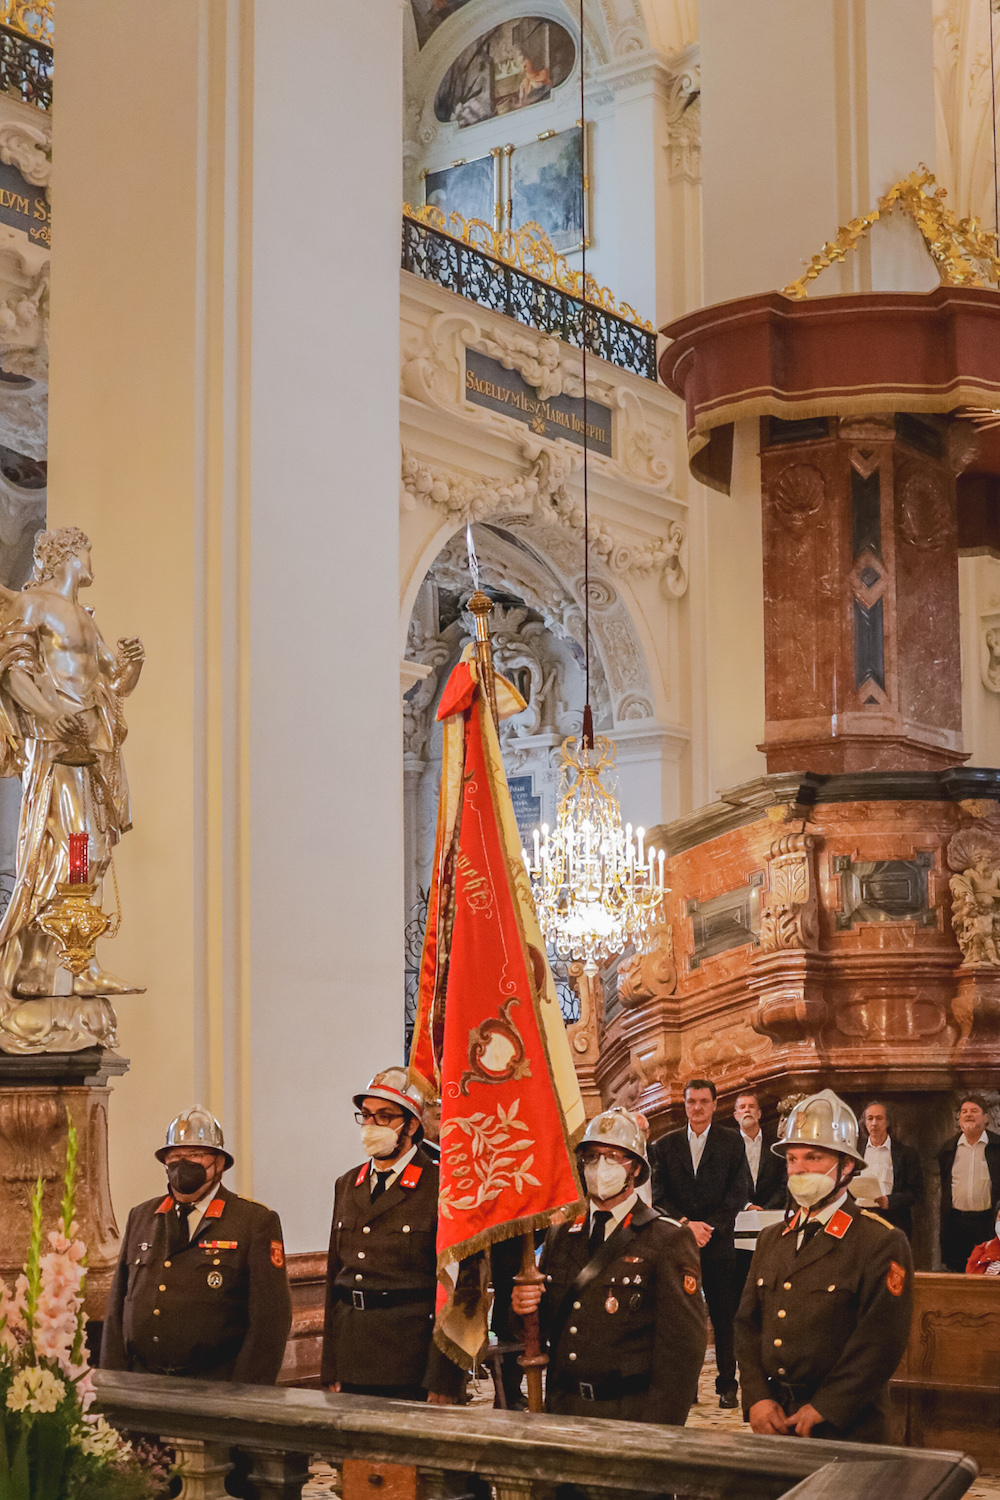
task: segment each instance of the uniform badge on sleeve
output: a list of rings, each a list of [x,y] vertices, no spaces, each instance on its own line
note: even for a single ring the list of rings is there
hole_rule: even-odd
[[[697,1292],[698,1286],[696,1277],[692,1274],[685,1274],[683,1283],[685,1292],[689,1295],[693,1295]]]
[[[892,1260],[887,1277],[887,1290],[894,1296],[900,1296],[904,1290],[906,1277],[906,1272],[905,1268]]]
[[[283,1267],[284,1263],[284,1258],[283,1243],[279,1240],[270,1242],[270,1258],[273,1265],[279,1269]]]

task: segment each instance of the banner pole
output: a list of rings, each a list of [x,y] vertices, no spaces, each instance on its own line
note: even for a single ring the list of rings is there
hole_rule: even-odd
[[[517,1361],[527,1376],[528,1413],[540,1413],[544,1411],[543,1398],[542,1373],[548,1363],[548,1356],[541,1348],[538,1309],[521,1317],[524,1345],[524,1351]],[[530,1232],[522,1236],[522,1263],[520,1272],[514,1277],[515,1285],[544,1285],[544,1278],[537,1267],[535,1258],[534,1235]]]
[[[468,603],[467,608],[474,617],[476,630],[475,650],[482,682],[495,727],[499,733],[499,721],[496,695],[495,672],[488,626],[488,617],[493,607],[492,601],[481,589],[476,588]]]

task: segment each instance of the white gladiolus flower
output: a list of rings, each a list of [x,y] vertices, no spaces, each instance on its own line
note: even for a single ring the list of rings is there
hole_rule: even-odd
[[[6,1405],[10,1410],[34,1413],[54,1412],[66,1393],[65,1383],[46,1370],[37,1366],[25,1369],[17,1374],[7,1394]]]

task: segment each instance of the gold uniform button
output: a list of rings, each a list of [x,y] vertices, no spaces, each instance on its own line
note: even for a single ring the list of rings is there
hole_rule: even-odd
[[[758,1287],[764,1286],[764,1278],[758,1278],[757,1283]]]
[[[828,1292],[832,1292],[836,1290],[836,1284],[831,1284],[828,1288]]]
[[[578,1330],[574,1325],[569,1328],[569,1334],[573,1335],[577,1334]]]
[[[778,1318],[786,1318],[786,1310],[779,1310],[777,1314]]]
[[[171,1266],[171,1260],[165,1260],[164,1264],[164,1268],[168,1270]]]
[[[786,1374],[786,1369],[783,1367],[779,1367],[778,1374],[782,1376]]]
[[[360,1283],[363,1279],[362,1274],[358,1273],[355,1276],[355,1280]]]
[[[573,1303],[573,1310],[579,1310],[581,1306],[581,1302],[577,1301]]]
[[[571,1351],[568,1356],[569,1360],[572,1361],[576,1360],[577,1356],[576,1353]]]
[[[365,1257],[365,1252],[358,1252],[358,1258],[360,1259],[364,1259]]]
[[[160,1284],[158,1289],[162,1292],[162,1291],[166,1290],[166,1285],[164,1284]]]
[[[370,1234],[371,1230],[370,1231],[370,1226],[363,1226],[362,1230],[363,1234]]]
[[[213,1261],[214,1266],[215,1265],[219,1265],[221,1262],[219,1258],[215,1258]]]
[[[402,1233],[410,1233],[410,1227],[408,1224],[402,1226]]]
[[[773,1342],[775,1347],[781,1347],[782,1343],[782,1338],[776,1338]]]
[[[160,1314],[160,1309],[156,1307],[153,1311],[153,1312],[155,1316],[159,1316]]]
[[[790,1290],[792,1286],[791,1282],[786,1281],[783,1285],[783,1290]]]

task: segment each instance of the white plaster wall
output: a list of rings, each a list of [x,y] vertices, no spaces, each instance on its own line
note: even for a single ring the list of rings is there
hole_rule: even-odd
[[[122,1050],[133,1066],[113,1095],[110,1139],[114,1198],[119,1217],[163,1182],[151,1155],[169,1118],[199,1097],[222,1116],[237,1158],[236,1183],[281,1211],[290,1250],[317,1250],[326,1243],[334,1177],[359,1155],[349,1095],[401,1051],[402,835],[398,639],[398,222],[400,191],[400,10],[397,0],[302,0],[293,28],[275,0],[79,0],[62,18],[56,134],[50,521],[83,525],[93,536],[98,617],[107,636],[141,634],[149,666],[129,709],[128,765],[134,793],[135,830],[122,844],[120,869],[125,915],[112,966],[149,987],[146,996],[120,1002]],[[348,147],[364,119],[364,150]]]
[[[1000,691],[988,685],[985,670],[988,659],[985,641],[987,631],[1000,627],[1000,560],[986,555],[959,558],[959,594],[961,625],[962,715],[965,747],[971,766],[1000,767]]]

